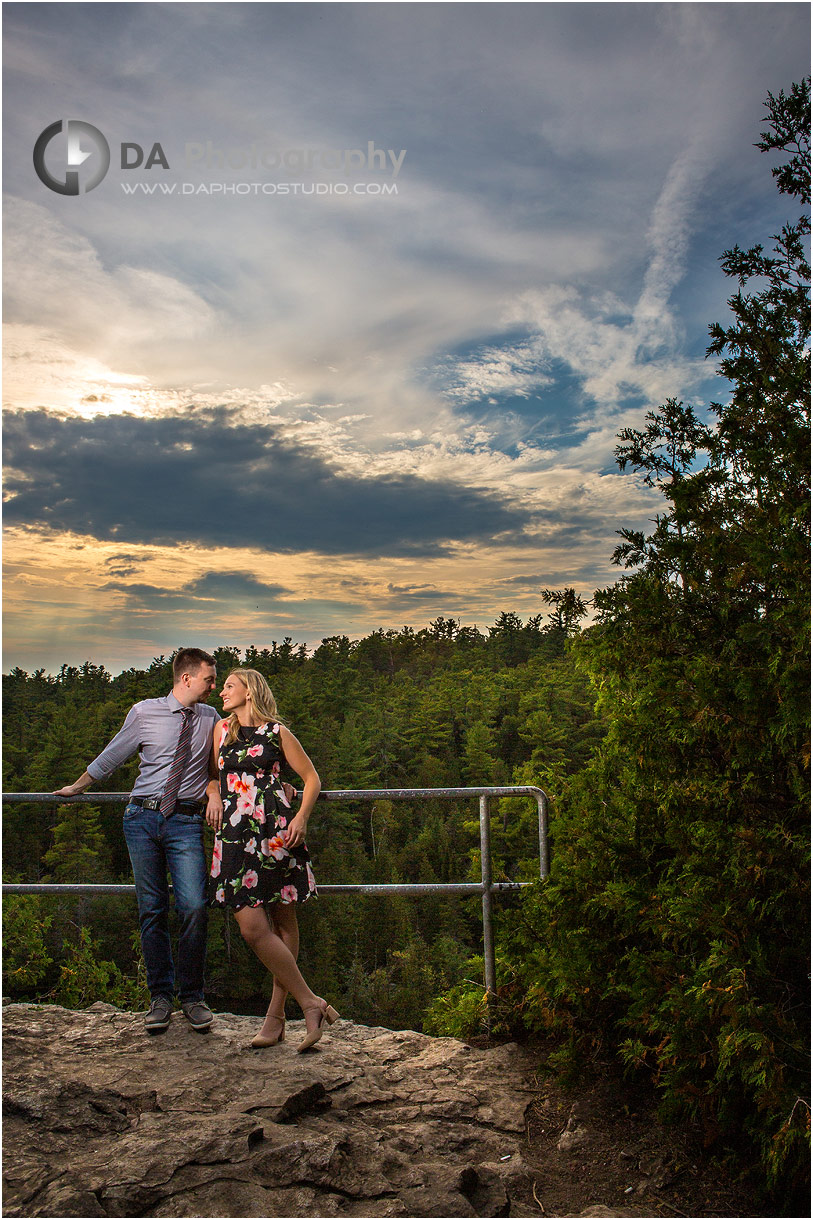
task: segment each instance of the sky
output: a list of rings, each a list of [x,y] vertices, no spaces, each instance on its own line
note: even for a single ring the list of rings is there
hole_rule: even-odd
[[[704,410],[729,392],[705,356],[710,322],[724,319],[731,286],[717,264],[723,249],[767,241],[791,213],[772,182],[770,156],[756,150],[767,98],[809,73],[809,6],[795,3],[283,4],[4,4],[4,666],[50,671],[89,660],[118,672],[184,645],[264,648],[288,636],[313,648],[323,637],[426,624],[441,615],[486,629],[502,611],[544,615],[540,589],[572,586],[586,598],[620,576],[611,559],[619,528],[645,528],[660,509],[658,495],[613,462],[617,433],[672,396]]]

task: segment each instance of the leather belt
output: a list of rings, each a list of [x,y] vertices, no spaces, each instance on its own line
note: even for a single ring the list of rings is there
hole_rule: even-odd
[[[173,812],[180,812],[189,815],[198,814],[203,811],[203,801],[194,802],[188,801],[176,801]],[[161,797],[145,797],[130,796],[130,803],[138,805],[146,809],[156,811],[160,811]]]

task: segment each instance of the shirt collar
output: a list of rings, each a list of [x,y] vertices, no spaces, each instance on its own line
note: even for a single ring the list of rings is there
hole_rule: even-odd
[[[168,706],[172,712],[182,711],[186,710],[182,704],[177,699],[171,691],[166,697],[166,701]],[[192,705],[191,711],[195,709],[195,705]]]

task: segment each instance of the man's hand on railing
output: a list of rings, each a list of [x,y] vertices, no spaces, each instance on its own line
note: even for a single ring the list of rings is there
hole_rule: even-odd
[[[93,779],[86,770],[77,781],[58,790],[54,790],[53,794],[59,796],[71,797],[81,794],[93,783]]]

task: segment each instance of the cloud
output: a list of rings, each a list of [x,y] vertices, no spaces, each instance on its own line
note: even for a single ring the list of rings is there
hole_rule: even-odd
[[[249,546],[275,553],[315,550],[325,554],[442,554],[451,541],[487,541],[506,534],[515,535],[529,525],[530,513],[495,495],[413,474],[353,478],[333,469],[327,459],[288,440],[275,425],[237,423],[234,414],[224,410],[146,420],[124,415],[85,419],[55,417],[42,410],[7,414],[4,443],[8,467],[5,513],[8,523],[43,526],[121,543],[165,544],[183,542],[217,546]]]
[[[163,349],[209,340],[224,321],[200,293],[177,276],[137,263],[141,256],[134,250],[132,264],[123,259],[112,265],[106,264],[93,242],[54,218],[43,205],[12,198],[6,202],[4,221],[5,266],[4,297],[7,318],[41,326],[58,336],[61,342],[98,360],[122,363],[121,357],[129,350],[129,360],[140,366],[148,362],[159,338]]]
[[[410,602],[427,601],[440,601],[446,603],[460,601],[460,591],[438,589],[431,586],[418,586],[414,585],[398,586],[389,584],[386,589],[396,604],[406,605]]]
[[[193,612],[207,607],[213,602],[220,604],[224,602],[253,603],[257,609],[266,609],[291,592],[282,585],[262,583],[249,573],[238,571],[211,571],[174,589],[147,583],[110,581],[101,586],[102,591],[121,593],[129,609],[165,610],[179,608]]]
[[[445,395],[465,403],[489,396],[509,394],[526,397],[533,391],[553,384],[553,378],[547,375],[537,346],[529,342],[516,345],[486,345],[468,359],[453,362],[446,378]]]
[[[275,599],[284,597],[291,592],[285,586],[274,584],[266,584],[249,573],[238,571],[211,571],[183,586],[183,591],[197,599]]]
[[[646,242],[648,259],[635,303],[630,305],[611,292],[583,292],[574,284],[556,284],[520,295],[508,313],[510,322],[531,327],[538,334],[522,345],[522,353],[541,364],[555,359],[578,376],[584,397],[583,417],[599,420],[631,400],[656,404],[675,392],[688,396],[714,374],[705,361],[685,355],[685,336],[669,300],[685,273],[692,218],[711,161],[700,137],[682,151],[670,167],[651,215]]]
[[[123,552],[108,556],[105,560],[105,566],[112,576],[122,578],[140,571],[143,567],[152,557],[149,552],[135,553]]]

